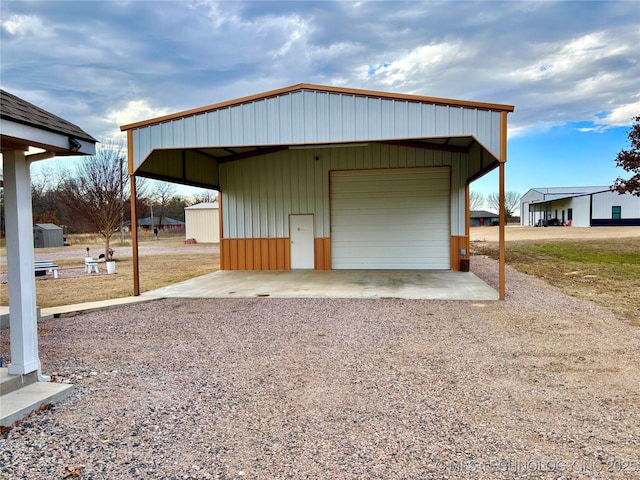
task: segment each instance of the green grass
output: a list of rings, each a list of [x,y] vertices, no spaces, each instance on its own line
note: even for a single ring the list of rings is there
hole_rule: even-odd
[[[509,250],[517,253],[540,256],[545,256],[560,262],[582,262],[594,264],[607,264],[640,266],[640,251],[635,249],[638,243],[632,241],[630,244],[635,251],[626,251],[626,246],[619,250],[612,250],[612,243],[608,242],[604,243],[585,242],[573,243],[562,242],[539,244],[522,244],[510,246]]]
[[[523,242],[511,242],[506,245],[506,260],[509,265],[524,273],[539,277],[570,295],[586,299],[607,307],[614,312],[629,319],[633,324],[640,325],[640,238],[615,238],[604,240],[555,240]],[[480,252],[497,259],[497,244],[480,244],[473,247]]]

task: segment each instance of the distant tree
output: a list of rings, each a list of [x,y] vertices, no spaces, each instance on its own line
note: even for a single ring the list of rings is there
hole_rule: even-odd
[[[508,191],[504,193],[505,201],[505,220],[508,222],[514,214],[519,205],[520,200],[521,196],[520,193],[512,191]],[[493,193],[488,195],[486,200],[490,208],[496,213],[500,211],[499,193]]]
[[[185,207],[190,206],[186,199],[179,195],[177,195],[171,198],[170,198],[166,205],[164,210],[165,216],[171,218],[185,222]]]
[[[125,205],[128,201],[127,196],[129,179],[126,169],[127,162],[123,160],[125,155],[120,145],[107,144],[98,149],[96,155],[80,160],[74,176],[70,175],[61,182],[60,189],[61,200],[76,215],[82,217],[94,227],[105,239],[105,256],[108,257],[111,237],[120,225]]]
[[[31,177],[31,190],[33,217],[34,223],[51,223],[59,225],[64,217],[64,207],[59,200],[58,189],[60,183],[60,179],[66,175],[64,170],[59,169],[55,171],[50,165],[38,168],[34,168]]]
[[[204,203],[208,203],[212,202],[217,201],[218,196],[218,192],[214,190],[204,190],[203,192],[197,193],[193,195],[193,200],[194,200],[193,204]]]
[[[615,180],[614,184],[610,187],[612,191],[616,191],[620,194],[630,193],[640,197],[640,115],[634,118],[634,123],[628,133],[628,139],[631,146],[631,150],[622,150],[617,154],[616,161],[617,166],[632,174],[630,178],[626,179],[619,177]]]
[[[165,217],[165,210],[170,201],[175,195],[176,189],[174,184],[166,182],[157,182],[151,192],[150,197],[152,204],[160,208],[156,210],[157,214],[158,233],[161,229],[162,222]]]
[[[484,196],[481,194],[477,192],[473,191],[471,191],[469,196],[470,206],[470,210],[480,210],[484,204]]]

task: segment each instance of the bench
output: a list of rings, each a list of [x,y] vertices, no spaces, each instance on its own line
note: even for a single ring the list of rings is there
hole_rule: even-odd
[[[87,273],[91,273],[92,269],[96,272],[94,273],[99,273],[98,265],[99,261],[89,257],[85,258],[85,269]]]
[[[58,279],[58,270],[59,266],[48,259],[47,261],[34,261],[34,273],[42,272],[46,275],[47,272],[52,272],[54,279]]]

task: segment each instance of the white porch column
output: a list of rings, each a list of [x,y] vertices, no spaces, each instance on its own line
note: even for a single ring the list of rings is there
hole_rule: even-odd
[[[6,221],[6,242],[9,284],[10,336],[11,363],[8,368],[9,374],[24,375],[40,369],[37,332],[36,293],[33,264],[34,260],[32,209],[29,166],[22,151],[4,151],[4,185]]]

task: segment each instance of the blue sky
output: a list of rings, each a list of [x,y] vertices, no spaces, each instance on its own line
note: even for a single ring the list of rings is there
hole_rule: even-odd
[[[621,172],[615,169],[614,156],[625,144],[632,117],[640,114],[640,3],[636,1],[578,2],[477,2],[400,2],[118,1],[1,1],[0,6],[0,87],[75,123],[101,141],[122,141],[119,125],[303,82],[516,105],[509,117],[509,161],[506,168],[507,190],[524,193],[531,187],[575,185],[609,185]],[[472,184],[472,190],[485,194],[497,191],[497,176],[492,174]]]

